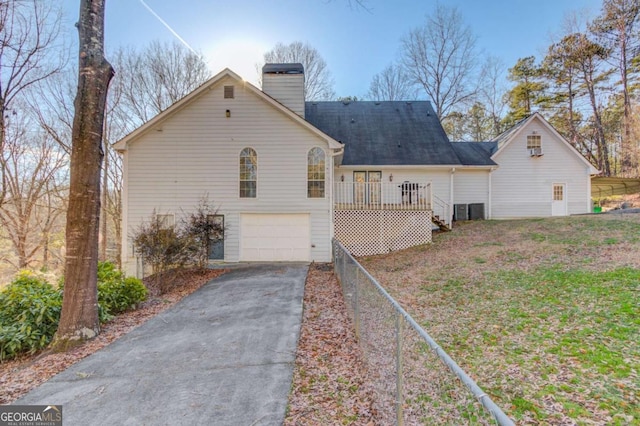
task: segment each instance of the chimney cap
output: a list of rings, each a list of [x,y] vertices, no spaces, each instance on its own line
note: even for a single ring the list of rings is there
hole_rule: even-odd
[[[304,74],[304,66],[300,63],[268,63],[263,66],[262,71],[263,74]]]

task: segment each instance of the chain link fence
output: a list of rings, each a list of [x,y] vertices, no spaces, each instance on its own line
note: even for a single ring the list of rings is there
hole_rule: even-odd
[[[382,287],[351,255],[341,243],[334,239],[334,268],[341,285],[347,308],[355,326],[356,335],[367,365],[374,389],[377,410],[382,424],[411,425],[417,424],[438,425],[514,425],[514,423]]]

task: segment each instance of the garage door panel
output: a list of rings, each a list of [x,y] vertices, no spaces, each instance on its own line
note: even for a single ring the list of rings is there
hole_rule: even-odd
[[[310,219],[308,214],[241,214],[240,221],[241,238],[240,245],[240,259],[244,261],[308,261],[310,257]]]

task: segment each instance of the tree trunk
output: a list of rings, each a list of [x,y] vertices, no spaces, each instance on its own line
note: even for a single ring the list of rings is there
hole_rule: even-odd
[[[620,33],[620,54],[621,52],[620,65],[621,83],[623,91],[623,133],[621,143],[621,175],[624,177],[633,177],[636,172],[637,165],[634,160],[631,131],[632,123],[631,103],[629,94],[628,83],[627,54],[627,47],[626,32],[623,27]]]
[[[77,94],[74,102],[75,110],[72,133],[72,147],[70,163],[70,184],[66,231],[65,284],[61,317],[53,344],[54,349],[63,350],[96,336],[99,332],[97,293],[97,275],[101,164],[103,159],[102,140],[104,114],[109,83],[113,75],[113,69],[104,57],[104,22],[105,0],[80,0],[79,36],[79,68]]]
[[[6,130],[5,113],[5,106],[4,101],[0,93],[0,176],[1,181],[0,196],[0,205],[1,207],[4,203],[6,196],[7,181],[6,174],[5,149]]]
[[[122,254],[122,244],[121,239],[122,235],[121,224],[122,213],[120,205],[114,207],[116,213],[114,219],[114,236],[116,243],[116,253],[117,265],[120,270],[122,267],[122,260],[121,262]],[[121,197],[117,197],[116,200],[121,202]]]
[[[42,264],[42,268],[45,272],[49,270],[49,232],[47,231],[48,232],[44,232],[43,236],[42,249],[43,253]]]

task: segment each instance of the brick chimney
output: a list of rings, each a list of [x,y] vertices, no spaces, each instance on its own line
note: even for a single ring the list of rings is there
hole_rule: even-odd
[[[262,69],[262,90],[267,94],[290,109],[297,114],[304,118],[305,114],[304,83],[304,69],[302,64],[298,63],[280,63],[278,64],[265,64]]]

